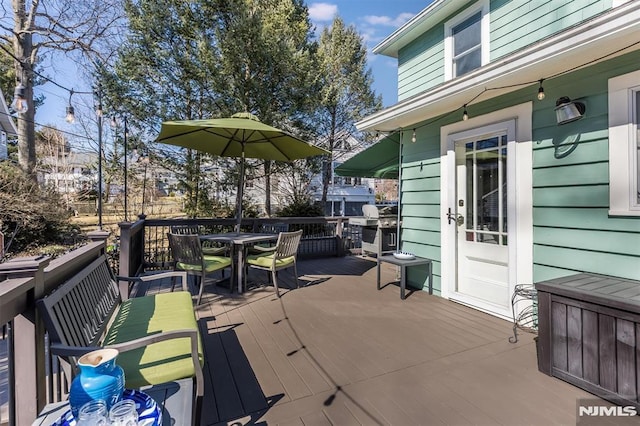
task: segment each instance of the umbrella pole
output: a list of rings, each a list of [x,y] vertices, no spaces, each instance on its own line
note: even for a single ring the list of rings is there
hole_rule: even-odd
[[[242,218],[242,203],[243,197],[244,177],[245,159],[244,142],[242,145],[242,151],[240,168],[239,185],[238,190],[237,213],[236,212],[237,218],[236,228],[235,231],[240,234],[240,230]]]

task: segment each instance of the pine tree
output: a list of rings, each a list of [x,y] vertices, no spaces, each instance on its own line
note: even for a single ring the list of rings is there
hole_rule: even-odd
[[[353,25],[346,27],[341,17],[336,17],[331,26],[324,29],[321,34],[317,53],[319,86],[319,104],[317,121],[321,137],[324,141],[324,148],[333,153],[339,140],[356,134],[355,123],[360,119],[382,108],[382,99],[372,91],[371,86],[373,80],[371,71],[367,66],[367,55],[365,43]],[[328,188],[331,182],[332,164],[333,158],[327,158],[323,164],[323,182],[322,199],[323,205],[327,200]]]

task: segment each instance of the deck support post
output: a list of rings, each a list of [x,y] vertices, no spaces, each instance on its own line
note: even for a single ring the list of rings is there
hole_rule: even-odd
[[[12,359],[15,378],[15,424],[19,425],[31,423],[46,404],[46,387],[44,338],[45,328],[33,303],[30,303],[28,309],[13,319],[14,353],[20,355],[20,363]],[[0,279],[30,278],[34,280],[34,286],[32,290],[32,301],[44,296],[44,270],[51,258],[43,256],[13,259],[0,265]]]

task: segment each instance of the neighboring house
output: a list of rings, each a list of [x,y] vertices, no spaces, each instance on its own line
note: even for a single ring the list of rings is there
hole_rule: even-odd
[[[8,159],[8,154],[7,141],[9,135],[17,136],[17,129],[4,99],[4,94],[0,91],[0,161]]]
[[[362,205],[375,203],[375,183],[374,179],[355,177],[344,177],[340,176],[335,173],[335,168],[356,154],[361,150],[361,144],[352,136],[339,137],[334,147],[333,154],[331,183],[330,183],[327,194],[327,201],[325,205],[325,214],[328,216],[362,216]],[[312,178],[311,185],[312,194],[314,201],[319,202],[322,198],[322,192],[323,186],[322,175],[318,174]]]
[[[363,119],[357,125],[360,131],[403,132],[401,179],[402,250],[433,259],[434,285],[438,294],[504,318],[511,318],[511,297],[516,284],[533,283],[582,271],[640,280],[640,131],[640,1],[592,0],[543,1],[461,0],[437,0],[375,47],[373,52],[398,58],[398,103]],[[578,120],[559,124],[561,113],[571,106],[563,97],[579,102],[569,114]],[[425,286],[421,279],[410,276],[413,285]],[[414,131],[416,143],[409,142]]]
[[[65,152],[64,154],[56,156],[47,156],[39,159],[38,170],[38,181],[46,185],[55,188],[59,193],[71,195],[94,190],[97,186],[97,176],[96,172],[97,154],[89,153],[85,153]]]

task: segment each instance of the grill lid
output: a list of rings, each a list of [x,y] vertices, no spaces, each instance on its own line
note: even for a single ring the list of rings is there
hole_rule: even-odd
[[[384,206],[379,208],[378,206],[370,204],[366,204],[362,206],[363,216],[365,217],[355,217],[349,218],[349,224],[353,225],[364,226],[395,227],[397,223],[397,206]]]
[[[363,216],[367,217],[365,218],[378,219],[379,217],[379,213],[378,208],[374,205],[370,204],[366,204],[362,206]]]
[[[363,217],[350,217],[348,221],[350,225],[362,226],[366,226],[369,227],[374,226],[374,227],[378,225],[378,219],[375,219]]]

